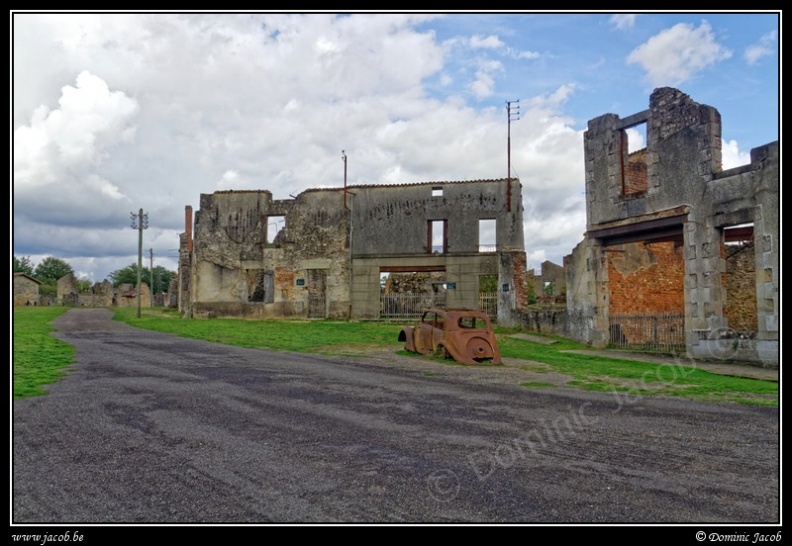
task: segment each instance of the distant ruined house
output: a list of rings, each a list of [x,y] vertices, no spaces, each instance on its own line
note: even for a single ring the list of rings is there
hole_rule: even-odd
[[[660,87],[651,94],[648,109],[623,119],[611,113],[590,120],[584,138],[587,222],[585,238],[565,260],[567,280],[568,335],[596,346],[618,346],[672,349],[695,358],[737,359],[779,365],[780,272],[779,267],[780,233],[779,222],[780,188],[779,141],[750,150],[750,164],[723,171],[721,160],[721,116],[715,108],[697,103],[677,89]],[[646,148],[628,154],[628,132],[631,127],[646,130]]]
[[[13,306],[34,306],[39,304],[39,288],[42,283],[33,277],[22,272],[13,272]]]
[[[521,185],[518,179],[500,179],[307,189],[293,199],[275,200],[269,191],[220,191],[200,196],[200,209],[195,213],[194,226],[190,206],[185,210],[185,232],[180,236],[179,308],[186,316],[285,317],[353,319],[380,319],[383,313],[383,276],[393,273],[431,273],[433,281],[423,286],[442,286],[446,307],[478,307],[480,278],[498,276],[498,320],[508,324],[515,309],[524,304],[526,255],[524,246]]]

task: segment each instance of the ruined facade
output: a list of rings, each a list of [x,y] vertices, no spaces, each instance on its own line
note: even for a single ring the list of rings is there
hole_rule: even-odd
[[[379,319],[381,310],[382,276],[389,273],[417,272],[442,274],[447,307],[478,307],[479,277],[498,275],[499,319],[508,323],[512,311],[524,302],[525,253],[523,237],[521,184],[516,179],[390,185],[366,185],[343,188],[305,190],[293,199],[275,201],[269,191],[220,191],[200,196],[200,210],[195,213],[194,232],[189,206],[186,211],[185,232],[180,236],[179,309],[186,315],[198,317],[217,316]],[[485,246],[480,238],[484,224],[494,230]]]
[[[567,279],[568,334],[577,339],[600,347],[633,336],[626,328],[631,316],[680,316],[678,326],[655,326],[651,336],[681,334],[682,349],[691,357],[750,360],[776,366],[779,360],[779,145],[777,141],[751,150],[751,164],[723,171],[721,161],[721,119],[717,109],[697,103],[675,88],[658,88],[651,94],[649,109],[623,119],[610,113],[589,121],[585,137],[587,229],[584,239],[566,259]],[[627,129],[645,127],[647,148],[629,154]]]
[[[546,260],[540,265],[540,272],[538,275],[534,269],[528,270],[528,278],[532,279],[534,294],[536,297],[547,296],[555,296],[559,297],[565,295],[566,291],[566,280],[565,267]]]

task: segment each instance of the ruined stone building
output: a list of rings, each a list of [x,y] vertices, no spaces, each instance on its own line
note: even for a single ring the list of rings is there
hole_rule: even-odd
[[[533,268],[528,271],[528,278],[532,279],[534,294],[536,296],[556,296],[560,297],[566,293],[566,280],[565,267],[546,260],[540,264],[540,272],[537,274]]]
[[[597,346],[626,343],[633,347],[665,342],[694,358],[734,358],[778,365],[779,358],[779,205],[779,141],[751,149],[750,164],[723,171],[721,160],[721,116],[715,108],[697,103],[675,88],[658,88],[651,94],[648,109],[623,119],[611,113],[590,120],[584,138],[587,221],[585,238],[566,259],[568,326],[570,336]],[[627,129],[645,129],[646,148],[629,154]]]
[[[508,323],[512,311],[524,302],[525,252],[523,234],[521,183],[515,179],[387,185],[366,185],[306,190],[292,199],[276,200],[269,191],[220,191],[200,196],[200,206],[193,221],[191,207],[186,207],[185,232],[180,236],[179,309],[188,316],[282,317],[379,319],[382,311],[383,276],[392,273],[433,273],[434,285],[442,284],[446,307],[477,307],[481,277],[497,275],[499,319]]]
[[[22,272],[13,272],[13,304],[16,306],[33,306],[39,304],[39,288],[42,283],[37,279]]]
[[[137,307],[137,287],[133,284],[125,284],[115,287],[107,280],[95,283],[85,292],[81,292],[78,286],[76,277],[70,273],[58,279],[56,297],[50,304],[56,305],[86,307]],[[142,281],[141,286],[141,307],[152,307],[151,294],[147,284]]]

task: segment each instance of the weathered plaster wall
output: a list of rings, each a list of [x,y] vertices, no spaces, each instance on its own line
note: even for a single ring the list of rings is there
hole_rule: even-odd
[[[244,316],[248,317],[305,316],[308,311],[309,294],[312,290],[311,280],[320,278],[308,272],[319,269],[326,271],[327,282],[324,286],[326,300],[324,316],[343,318],[349,316],[348,280],[348,213],[343,207],[342,191],[305,192],[293,200],[273,200],[269,191],[226,191],[201,195],[201,210],[196,214],[194,250],[181,264],[189,270],[190,310],[194,316]],[[272,217],[284,217],[285,225],[275,227]],[[281,227],[274,238],[267,231]]]
[[[496,243],[499,250],[524,250],[521,187],[518,179],[511,180],[511,205],[508,198],[508,181],[503,179],[465,182],[443,182],[399,185],[357,186],[351,189],[352,227],[352,256],[429,253],[427,246],[429,221],[447,220],[447,253],[479,252],[479,219],[496,219]]]

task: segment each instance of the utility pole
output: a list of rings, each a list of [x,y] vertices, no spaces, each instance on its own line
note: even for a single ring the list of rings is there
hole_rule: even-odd
[[[138,230],[139,235],[138,240],[138,256],[137,279],[137,318],[141,318],[141,283],[142,261],[142,248],[143,230],[148,228],[148,215],[144,213],[142,207],[137,215],[133,212],[130,213],[131,223],[131,227]]]
[[[150,306],[153,307],[154,299],[154,295],[156,294],[156,290],[154,276],[154,253],[153,248],[149,248],[150,260],[150,273],[151,291]]]
[[[513,121],[519,120],[519,99],[515,101],[506,101],[507,109],[507,123],[508,127],[507,131],[507,167],[508,171],[507,202],[507,211],[511,213],[511,163],[510,158],[511,144],[510,129],[512,120]]]

